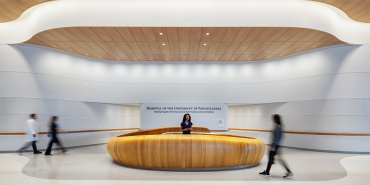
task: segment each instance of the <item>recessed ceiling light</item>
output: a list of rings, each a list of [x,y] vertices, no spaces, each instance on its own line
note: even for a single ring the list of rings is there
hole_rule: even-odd
[[[209,35],[209,33],[206,33],[206,35]]]
[[[86,55],[88,55],[87,53]]]
[[[72,51],[71,49],[70,51]]]
[[[202,44],[205,45],[207,44]]]
[[[201,60],[201,59],[200,58],[200,60]]]
[[[185,60],[184,58],[183,60]]]
[[[99,56],[99,58],[100,58],[100,57]]]
[[[55,45],[52,46],[55,47]]]
[[[218,60],[217,58],[216,60]]]
[[[119,60],[118,58],[117,60]]]
[[[297,51],[299,51],[298,49]]]
[[[269,56],[268,58],[270,58]]]
[[[250,58],[249,60],[251,60]]]
[[[135,58],[134,60],[136,60]]]
[[[165,43],[161,44],[164,45],[165,45]]]
[[[233,58],[232,60],[234,60]]]
[[[159,35],[163,35],[163,33],[159,33]]]
[[[168,60],[168,59],[167,58],[167,60]]]
[[[152,60],[151,58],[150,60]]]
[[[281,54],[280,56],[282,56]]]
[[[314,47],[316,47],[315,45]]]

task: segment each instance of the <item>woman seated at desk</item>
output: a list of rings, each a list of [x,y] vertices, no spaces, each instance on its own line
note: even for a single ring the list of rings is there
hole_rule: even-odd
[[[192,125],[191,118],[190,114],[185,114],[183,118],[183,122],[181,124],[181,129],[183,132],[183,134],[190,134],[190,131],[193,129],[191,128],[193,124]]]

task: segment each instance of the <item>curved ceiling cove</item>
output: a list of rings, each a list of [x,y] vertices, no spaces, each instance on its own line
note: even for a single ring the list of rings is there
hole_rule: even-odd
[[[0,23],[12,21],[20,17],[24,11],[38,4],[48,2],[53,0],[0,0]]]
[[[342,11],[352,19],[359,22],[370,23],[370,10],[369,12],[370,4],[370,0],[310,0],[313,1],[320,2],[334,6]],[[0,23],[12,21],[20,17],[21,14],[29,8],[42,3],[47,2],[53,0],[2,0],[0,3]]]
[[[65,27],[285,27],[308,28],[323,31],[332,34],[342,41],[353,44],[370,44],[370,24],[356,22],[348,18],[343,12],[336,8],[327,4],[310,1],[303,1],[299,0],[293,1],[280,0],[272,1],[256,1],[222,0],[212,1],[208,0],[200,1],[191,1],[179,0],[175,1],[165,0],[157,1],[143,0],[137,1],[133,0],[117,1],[83,0],[74,0],[72,1],[52,1],[47,3],[43,3],[30,9],[23,14],[21,19],[5,23],[0,23],[0,44],[13,44],[25,42],[38,33],[47,30]]]
[[[37,34],[24,43],[49,47],[93,58],[116,61],[256,61],[277,58],[313,49],[341,44],[346,44],[334,36],[325,32],[309,29],[299,28],[255,27],[189,27],[80,27],[72,27],[68,28],[59,28],[45,31]]]
[[[333,6],[343,11],[350,18],[354,20],[359,22],[370,23],[370,0],[313,0],[311,1],[315,1],[328,4]]]

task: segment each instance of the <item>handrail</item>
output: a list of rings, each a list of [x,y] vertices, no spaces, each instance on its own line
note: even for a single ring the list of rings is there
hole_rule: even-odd
[[[288,131],[284,131],[284,133],[297,134],[317,135],[329,135],[346,136],[370,136],[370,133],[334,133],[316,132],[306,132]],[[230,128],[227,130],[237,130],[248,131],[265,132],[272,132],[272,130],[266,130],[248,129]]]
[[[140,128],[122,128],[120,129],[109,129],[93,130],[87,130],[71,131],[67,131],[59,132],[60,134],[69,133],[76,133],[91,132],[95,132],[108,131],[112,131],[129,130],[140,130]],[[25,135],[25,132],[0,132],[0,135]],[[49,132],[39,132],[39,134],[49,134]]]

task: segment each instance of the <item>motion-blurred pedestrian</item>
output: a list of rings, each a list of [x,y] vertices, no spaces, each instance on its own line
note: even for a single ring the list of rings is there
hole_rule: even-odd
[[[36,122],[37,118],[37,115],[35,114],[31,114],[30,116],[30,120],[29,118],[26,123],[27,127],[26,136],[26,142],[24,146],[18,150],[18,151],[21,155],[24,150],[32,145],[33,150],[34,154],[39,154],[43,153],[37,150],[36,142],[38,139],[38,123]]]
[[[58,118],[57,116],[53,116],[51,119],[50,124],[50,130],[48,136],[48,137],[52,137],[51,138],[46,151],[45,154],[50,156],[52,155],[51,152],[53,143],[55,143],[59,145],[63,152],[64,154],[67,150],[62,146],[62,144],[58,138],[57,136],[58,132],[60,132],[62,131],[59,126],[56,122]]]
[[[282,128],[282,121],[279,115],[278,114],[274,114],[276,115],[273,115],[272,120],[275,124],[276,122],[275,128],[273,132],[271,145],[270,146],[269,155],[269,159],[268,164],[266,170],[258,174],[266,176],[270,176],[270,170],[273,163],[274,165],[274,158],[276,154],[279,154],[278,151],[282,137],[283,133]],[[287,174],[282,177],[288,179],[290,178],[294,175],[293,174],[281,157],[281,155],[278,155],[279,162],[286,168],[287,172]]]

